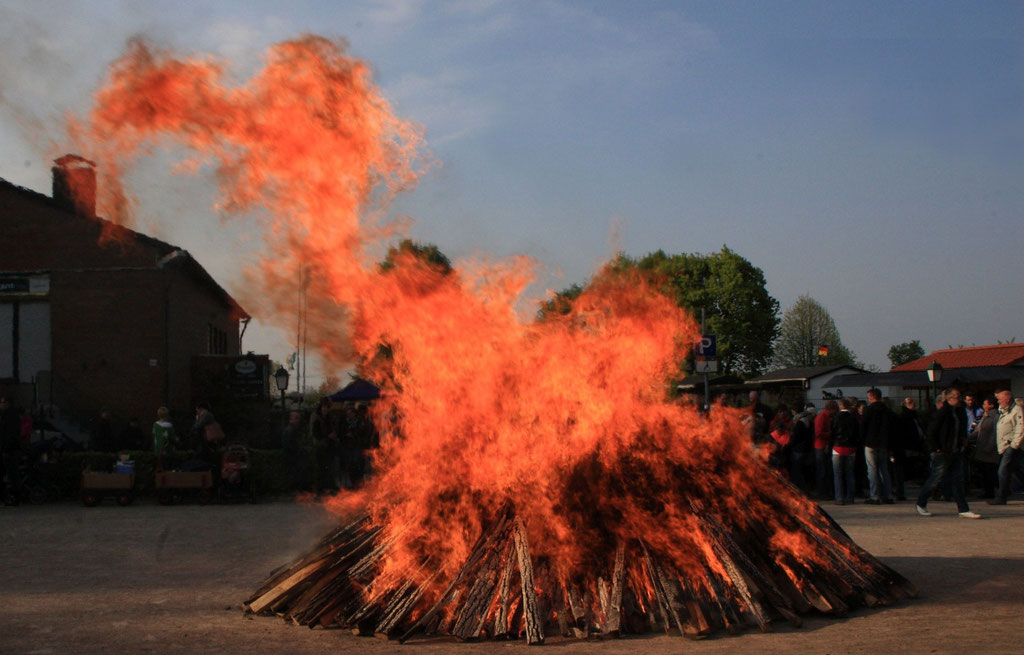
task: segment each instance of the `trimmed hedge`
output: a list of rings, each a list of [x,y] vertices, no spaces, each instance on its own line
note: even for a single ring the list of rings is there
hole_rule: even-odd
[[[54,479],[62,497],[74,497],[80,492],[81,473],[86,470],[107,472],[112,471],[119,454],[89,451],[85,452],[65,452],[55,466]],[[249,449],[250,461],[250,473],[255,481],[258,495],[270,495],[289,492],[290,477],[283,467],[284,459],[282,450]],[[135,494],[140,495],[153,495],[156,459],[152,451],[122,451],[134,462],[135,476]],[[195,458],[194,451],[177,451],[165,459],[165,468],[171,468],[175,465]],[[214,478],[219,477],[219,465],[214,468]],[[220,460],[219,452],[216,461]]]

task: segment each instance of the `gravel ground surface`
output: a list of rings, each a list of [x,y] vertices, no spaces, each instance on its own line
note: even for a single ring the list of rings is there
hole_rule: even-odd
[[[243,615],[239,605],[273,569],[300,554],[335,523],[321,507],[281,501],[253,505],[161,506],[143,498],[130,507],[117,507],[110,499],[94,509],[66,503],[0,509],[0,653],[104,654],[123,652],[246,654],[367,652],[378,653],[471,653],[523,651],[525,642],[459,644],[449,640],[416,640],[404,646],[336,631],[312,630],[288,625],[278,619]],[[842,619],[809,618],[799,630],[780,625],[774,633],[749,632],[697,641],[661,636],[583,642],[549,638],[547,648],[563,653],[820,653],[1024,653],[1024,505],[1019,499],[995,508],[976,500],[972,507],[985,516],[982,520],[960,520],[952,503],[932,502],[933,517],[917,517],[911,501],[888,506],[825,506],[858,543],[912,580],[920,590],[920,598],[880,610],[859,610]]]

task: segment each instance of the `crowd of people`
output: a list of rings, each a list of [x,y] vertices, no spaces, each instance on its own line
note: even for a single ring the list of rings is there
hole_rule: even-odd
[[[977,479],[981,497],[991,504],[1006,504],[1018,476],[1024,482],[1024,402],[1003,388],[977,402],[977,395],[951,388],[938,395],[934,410],[922,416],[913,398],[907,397],[897,411],[877,389],[869,389],[865,401],[849,396],[826,402],[820,412],[812,403],[794,410],[781,403],[774,410],[763,404],[757,391],[750,392],[746,418],[753,442],[767,453],[769,462],[802,490],[819,500],[831,499],[843,506],[862,494],[867,504],[881,505],[907,500],[908,452],[922,452],[928,457],[927,472],[915,502],[917,514],[929,517],[928,504],[934,497],[956,502],[959,517],[981,518],[967,503],[968,486]],[[369,451],[380,444],[365,402],[334,404],[324,397],[307,421],[299,411],[292,411],[282,434],[283,466],[289,489],[324,494],[357,487],[371,471]],[[224,435],[208,404],[198,403],[194,420],[182,444],[166,407],[159,408],[148,436],[135,418],[115,436],[108,410],[101,411],[92,429],[90,448],[105,452],[152,449],[160,471],[179,447],[193,450],[197,462],[215,466],[216,452]],[[4,500],[9,505],[18,503],[18,464],[31,443],[32,415],[13,407],[6,398],[0,398],[0,447],[3,456]]]
[[[369,415],[369,407],[363,402],[345,403],[338,407],[328,398],[322,398],[306,425],[299,412],[291,411],[282,441],[285,458],[285,469],[290,472],[292,489],[298,491],[312,491],[320,495],[358,487],[371,472],[369,452],[380,444],[378,434]]]
[[[291,411],[281,435],[283,484],[291,491],[327,494],[358,487],[371,472],[370,450],[379,446],[379,438],[365,402],[332,403],[329,398],[323,398],[307,420],[301,411]],[[209,404],[200,402],[183,430],[174,425],[168,407],[159,407],[149,432],[145,431],[138,419],[133,418],[118,430],[109,410],[102,409],[90,426],[87,449],[96,452],[119,453],[150,450],[155,458],[155,470],[206,470],[220,466],[218,459],[226,437]],[[22,494],[19,484],[33,445],[33,423],[31,413],[15,407],[5,398],[0,398],[0,442],[2,497],[6,505],[18,505]]]
[[[1024,400],[1013,398],[1009,389],[1000,389],[977,404],[977,396],[951,387],[937,397],[934,410],[922,417],[913,398],[907,397],[897,411],[878,389],[869,389],[864,400],[848,397],[827,401],[820,412],[812,403],[797,410],[780,403],[774,411],[761,403],[758,391],[750,392],[747,421],[753,442],[766,451],[770,463],[804,491],[820,500],[832,499],[838,505],[852,504],[858,494],[864,494],[866,504],[882,505],[907,500],[908,451],[926,453],[929,467],[916,499],[915,508],[920,516],[932,516],[927,507],[933,497],[956,502],[959,517],[971,519],[981,518],[967,503],[968,488],[975,477],[980,482],[981,498],[994,505],[1006,504],[1017,475],[1024,482]]]

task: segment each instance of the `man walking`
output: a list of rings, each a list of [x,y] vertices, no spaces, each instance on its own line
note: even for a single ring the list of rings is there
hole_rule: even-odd
[[[996,498],[987,502],[994,505],[1005,505],[1009,496],[1013,471],[1018,468],[1024,442],[1024,416],[1020,407],[1015,403],[1009,390],[1001,389],[995,393],[998,404],[999,417],[996,427],[996,440],[997,450],[1000,456],[998,471],[999,488]]]
[[[962,404],[960,390],[950,388],[945,395],[945,401],[936,413],[929,426],[926,435],[927,446],[930,453],[931,471],[919,493],[916,510],[920,516],[932,516],[927,510],[927,505],[932,489],[948,475],[952,476],[952,492],[958,508],[959,518],[980,519],[980,515],[971,511],[966,501],[965,492],[963,459],[967,444],[967,430],[969,418]]]
[[[864,410],[862,428],[869,489],[869,497],[864,503],[878,505],[884,503],[890,504],[894,503],[889,468],[889,444],[893,421],[892,411],[882,402],[881,393],[877,388],[868,389],[867,396],[869,404]]]

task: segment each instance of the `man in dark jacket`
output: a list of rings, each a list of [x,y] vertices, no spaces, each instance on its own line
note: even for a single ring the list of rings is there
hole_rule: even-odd
[[[972,456],[981,477],[983,492],[982,498],[989,499],[995,498],[995,490],[997,482],[997,473],[1000,456],[997,449],[996,434],[996,426],[999,416],[997,408],[997,402],[995,398],[984,398],[982,405],[983,412],[975,424],[974,435],[976,443]]]
[[[117,450],[114,438],[113,426],[110,411],[104,408],[100,412],[92,426],[90,437],[90,449],[99,452],[113,452]]]
[[[326,397],[321,399],[316,411],[312,416],[310,422],[310,431],[315,448],[315,454],[318,472],[316,486],[318,495],[326,493],[336,493],[345,481],[339,480],[339,445],[337,422],[336,417],[331,415],[332,403],[330,398]]]
[[[20,436],[21,420],[20,414],[12,405],[7,398],[0,398],[0,456],[3,462],[2,473],[6,479],[4,487],[4,505],[18,505],[20,488],[19,467],[22,453]]]
[[[851,397],[845,397],[840,400],[840,411],[833,417],[831,425],[831,432],[833,444],[833,462],[835,497],[836,503],[842,505],[853,503],[855,487],[854,470],[856,452],[859,442],[859,421],[857,415],[853,412],[854,402]]]
[[[892,431],[893,417],[891,410],[882,402],[880,390],[873,388],[867,391],[868,405],[864,410],[862,426],[865,460],[867,465],[867,476],[869,487],[869,497],[864,503],[878,505],[884,502],[890,504],[894,502],[888,464],[890,435]]]
[[[756,444],[761,444],[770,441],[769,435],[769,423],[775,414],[766,406],[761,403],[759,392],[752,390],[749,394],[750,404],[747,411],[749,412],[749,424],[748,428],[751,432],[752,441]]]
[[[893,486],[897,500],[906,500],[905,489],[907,450],[920,450],[922,433],[919,422],[916,406],[916,401],[910,397],[906,397],[897,418],[895,435],[890,434],[890,448],[893,460]]]
[[[789,447],[790,453],[790,477],[792,482],[804,492],[808,491],[809,473],[813,465],[815,406],[811,404],[807,404],[804,411],[796,415],[791,426]]]
[[[969,418],[962,404],[960,390],[950,389],[945,392],[945,402],[933,417],[926,433],[926,442],[930,457],[931,468],[929,476],[922,487],[917,502],[916,511],[922,516],[932,516],[927,510],[927,503],[933,487],[948,475],[952,476],[952,492],[958,507],[959,516],[963,518],[977,519],[982,517],[970,510],[965,497],[964,470],[963,461],[967,445]]]

